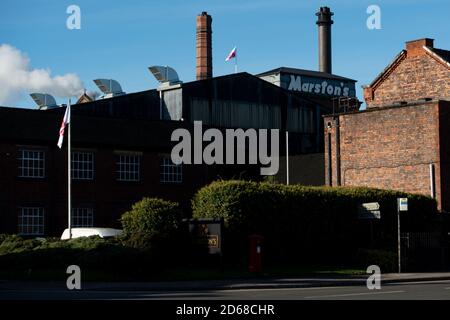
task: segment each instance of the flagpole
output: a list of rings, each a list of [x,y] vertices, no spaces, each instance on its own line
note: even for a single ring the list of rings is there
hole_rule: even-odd
[[[236,49],[235,58],[235,73],[238,73],[238,66],[237,49]],[[235,48],[238,48],[236,46],[235,46]]]
[[[72,122],[71,115],[71,110],[70,108],[71,102],[70,98],[69,101],[69,105],[68,103],[69,112],[68,117],[70,120],[68,124],[68,219],[69,239],[72,239],[71,216],[71,210],[72,206],[71,199],[71,120]]]
[[[290,184],[289,173],[289,135],[287,130],[286,133],[286,184],[288,185]]]

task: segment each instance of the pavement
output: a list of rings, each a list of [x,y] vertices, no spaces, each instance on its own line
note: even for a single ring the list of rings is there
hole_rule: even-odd
[[[82,282],[82,286],[83,290],[96,291],[193,291],[218,290],[270,289],[283,288],[300,288],[323,287],[348,286],[365,286],[369,275],[361,275],[359,276],[305,277],[287,278],[237,279],[192,281],[136,282]],[[441,281],[450,280],[450,272],[445,272],[441,273],[401,273],[381,274],[381,284],[422,282],[427,281]],[[16,281],[0,280],[0,291],[8,291],[12,290],[16,291],[36,289],[43,290],[62,289],[66,289],[66,283],[63,281],[48,281],[44,282],[28,281]]]

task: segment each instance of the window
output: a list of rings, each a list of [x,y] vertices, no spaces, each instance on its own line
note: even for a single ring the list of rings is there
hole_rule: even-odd
[[[93,227],[94,224],[93,221],[94,216],[92,208],[72,208],[72,227]]]
[[[81,180],[93,180],[94,176],[94,154],[91,152],[72,152],[71,157],[71,175],[72,179]]]
[[[182,164],[176,165],[172,162],[171,158],[165,157],[161,159],[160,170],[160,182],[165,183],[181,183],[182,181]]]
[[[122,181],[139,181],[140,177],[140,154],[117,154],[117,160],[116,164],[117,170],[117,180]]]
[[[34,150],[19,150],[19,177],[34,178],[45,178],[45,155],[44,151]]]
[[[44,235],[44,208],[38,207],[20,207],[19,209],[18,226],[18,230],[19,234],[24,235]]]

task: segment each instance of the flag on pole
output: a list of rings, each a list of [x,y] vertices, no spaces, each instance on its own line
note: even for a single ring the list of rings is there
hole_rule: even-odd
[[[71,112],[70,109],[70,103],[69,103],[66,109],[63,120],[61,124],[60,130],[59,133],[59,137],[57,145],[61,150],[62,147],[65,129],[68,124],[70,123],[70,116]]]
[[[233,58],[236,58],[237,54],[237,51],[235,46],[226,58],[225,61],[228,61]]]

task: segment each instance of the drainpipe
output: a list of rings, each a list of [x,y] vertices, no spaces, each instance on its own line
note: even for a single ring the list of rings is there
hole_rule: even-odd
[[[436,197],[435,190],[435,171],[434,164],[430,163],[429,167],[430,179],[430,187],[431,197],[434,199]]]
[[[332,135],[330,131],[331,129],[331,122],[327,124],[328,132],[327,136],[328,138],[327,149],[328,159],[327,163],[328,171],[328,185],[331,186],[332,186],[332,145],[331,141]]]
[[[341,186],[341,161],[340,142],[340,127],[339,116],[337,116],[335,120],[336,140],[336,176],[337,186]]]

